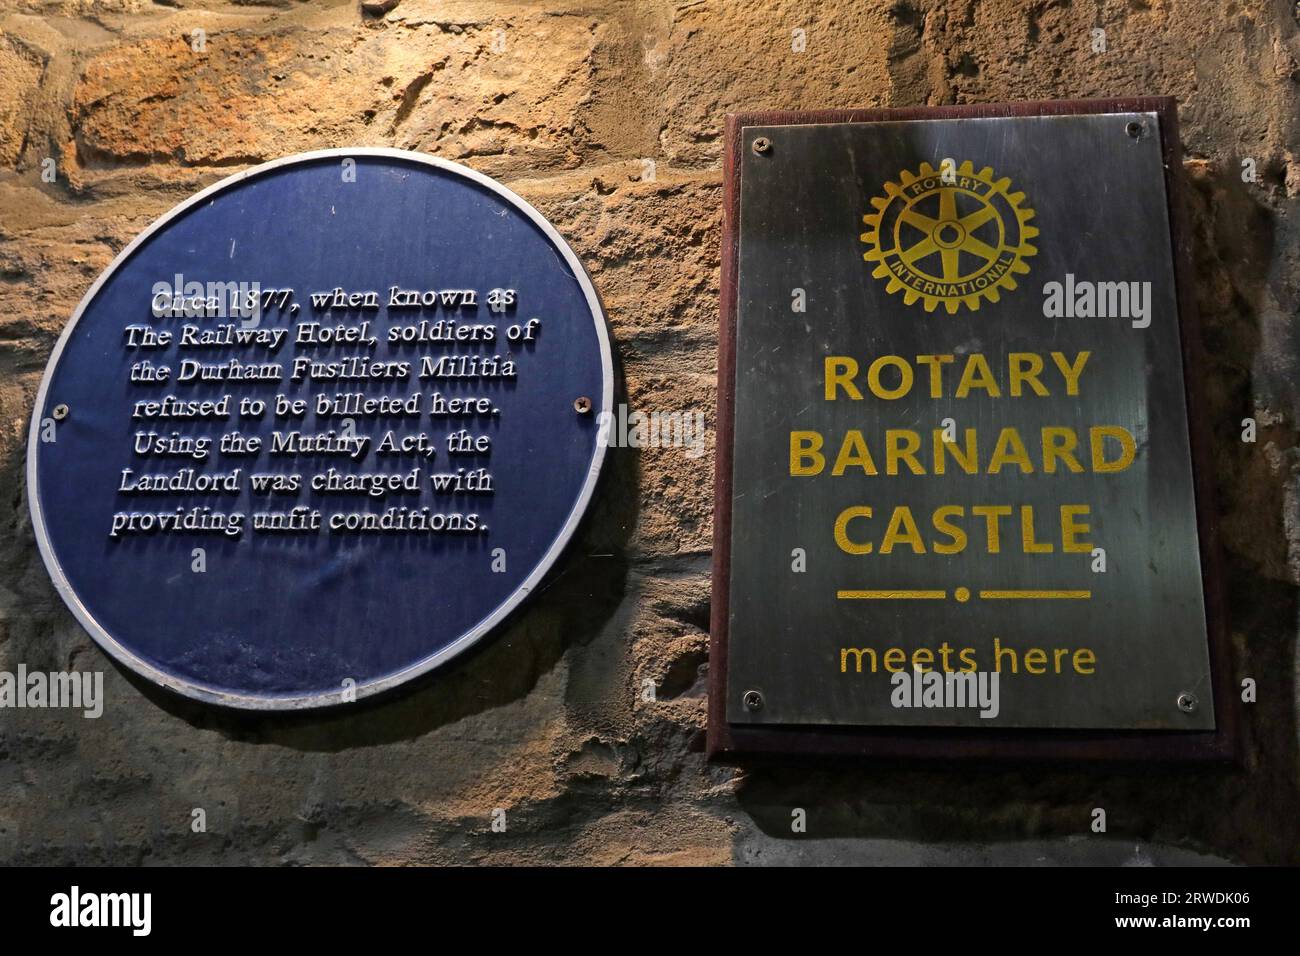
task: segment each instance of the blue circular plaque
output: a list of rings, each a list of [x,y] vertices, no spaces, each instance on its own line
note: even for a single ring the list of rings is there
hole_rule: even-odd
[[[227,178],[182,203],[137,237],[93,284],[57,343],[39,390],[29,438],[28,491],[35,532],[44,561],[62,598],[102,649],[145,678],[192,698],[248,709],[298,709],[351,701],[395,687],[472,646],[528,597],[559,557],[591,500],[605,454],[599,426],[612,406],[613,376],[609,338],[599,298],[574,252],[539,213],[510,190],[471,169],[424,155],[384,148],[298,154]]]

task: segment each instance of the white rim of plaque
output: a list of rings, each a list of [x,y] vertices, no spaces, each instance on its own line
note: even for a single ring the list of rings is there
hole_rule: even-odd
[[[382,147],[321,149],[295,154],[256,166],[220,180],[177,205],[147,227],[120,252],[86,292],[58,340],[46,366],[35,401],[28,442],[27,489],[34,531],[40,553],[57,591],[82,626],[104,651],[137,674],[191,699],[248,710],[279,711],[302,710],[347,703],[387,691],[424,674],[476,644],[515,610],[552,568],[572,538],[591,501],[606,454],[605,443],[598,441],[581,492],[554,542],[518,588],[484,620],[437,653],[389,676],[322,694],[265,697],[221,691],[165,673],[130,651],[99,625],[72,588],[52,549],[37,490],[39,437],[49,386],[62,354],[86,308],[106,282],[139,246],[178,216],[212,196],[243,181],[283,167],[332,158],[384,157],[431,167],[465,179],[501,197],[536,225],[564,258],[585,296],[597,334],[602,366],[602,402],[596,412],[610,409],[613,399],[613,363],[606,318],[600,299],[583,264],[560,234],[532,205],[501,183],[466,166],[423,153]]]

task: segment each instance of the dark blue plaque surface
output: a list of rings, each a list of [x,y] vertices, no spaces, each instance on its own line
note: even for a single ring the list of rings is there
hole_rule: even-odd
[[[465,168],[418,154],[376,149],[310,153],[267,164],[218,183],[161,218],[124,251],[90,289],[56,347],[40,389],[29,445],[29,496],[38,541],[55,584],[80,621],[107,652],[147,678],[191,697],[245,708],[284,709],[324,705],[376,693],[428,670],[474,643],[523,600],[557,559],[591,498],[603,457],[597,422],[612,402],[612,365],[605,321],[594,289],[573,252],[537,212],[507,189]],[[179,287],[190,282],[256,284],[261,314],[256,317],[157,317],[150,311],[159,282]],[[130,325],[179,333],[185,327],[285,330],[281,344],[131,346]],[[239,535],[223,530],[168,532],[117,527],[127,514],[245,515]],[[418,474],[413,488],[375,494],[312,489],[310,481],[333,467],[339,474]],[[272,436],[291,433],[371,436],[362,453],[271,454]],[[123,491],[139,475],[175,476],[187,488],[189,468],[208,477],[241,468],[237,491]],[[176,381],[184,361],[282,367],[281,380]],[[420,397],[418,413],[320,415],[319,398],[356,394],[368,399]],[[438,323],[495,328],[494,338],[389,344],[389,328]],[[139,418],[140,401],[218,401],[231,395],[226,417]],[[331,531],[335,515],[390,514],[425,516],[422,530]],[[409,374],[358,378],[292,377],[297,358],[355,374],[357,355],[368,373],[375,363],[409,363]],[[214,440],[206,459],[139,452],[136,441],[151,431],[165,438]],[[473,290],[475,302],[390,308],[391,290]],[[317,530],[255,531],[252,515],[290,512],[294,507],[322,514]],[[364,321],[377,342],[297,343],[300,325],[359,328]],[[431,475],[460,473],[489,473],[491,490],[434,491]],[[376,292],[379,305],[318,307],[309,296],[333,289]],[[391,430],[399,440],[424,434],[436,453],[379,453],[380,437]],[[296,474],[304,480],[298,492],[253,492],[252,474]],[[497,371],[513,361],[515,375],[427,375],[424,359],[445,373],[447,355],[462,373],[495,357]],[[431,416],[432,394],[490,400],[464,414]],[[256,454],[221,454],[216,442],[233,432],[265,440]],[[173,369],[169,382],[131,381],[141,362]],[[448,435],[461,431],[490,450],[449,454]],[[275,396],[308,402],[303,415],[276,415]],[[496,312],[486,302],[493,289],[513,290],[517,301]],[[241,397],[267,401],[262,415],[240,414]]]

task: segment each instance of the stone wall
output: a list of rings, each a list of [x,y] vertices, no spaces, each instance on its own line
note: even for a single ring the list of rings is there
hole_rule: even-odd
[[[520,0],[265,0],[0,0],[0,668],[106,670],[107,713],[99,721],[62,711],[0,711],[0,862],[502,863],[1027,862],[1300,862],[1296,639],[1300,552],[1297,430],[1300,26],[1291,0]],[[245,166],[311,148],[374,144],[426,151],[498,177],[541,210],[579,252],[605,300],[630,405],[714,413],[723,119],[727,110],[962,103],[1165,93],[1179,99],[1214,436],[1236,676],[1257,679],[1260,701],[1246,708],[1246,764],[1238,770],[836,766],[711,766],[703,758],[713,461],[677,450],[614,451],[596,509],[553,583],[514,624],[479,650],[394,698],[335,715],[250,718],[200,707],[152,689],[110,665],[54,594],[35,548],[24,489],[25,437],[37,384],[55,340],[90,283],[132,237],[189,194]],[[1091,808],[1107,808],[1108,834],[1090,833]],[[1240,441],[1241,419],[1259,420],[1258,442]],[[790,833],[794,807],[808,811],[807,833]],[[490,832],[493,809],[507,810],[508,832]],[[193,809],[206,810],[207,832],[191,831]],[[1242,181],[1242,160],[1254,159],[1257,182]],[[1093,52],[1093,29],[1106,30],[1106,52]],[[644,680],[656,682],[657,701],[640,699]]]

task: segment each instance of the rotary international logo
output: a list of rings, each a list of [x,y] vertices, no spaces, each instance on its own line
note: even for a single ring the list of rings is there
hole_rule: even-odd
[[[868,230],[859,236],[869,247],[863,259],[874,264],[873,277],[886,280],[888,293],[902,292],[908,306],[920,299],[929,313],[942,303],[949,314],[956,314],[963,304],[972,311],[978,310],[982,299],[997,303],[1001,290],[1015,290],[1015,275],[1030,271],[1024,260],[1038,251],[1030,242],[1039,232],[1028,223],[1036,213],[1025,205],[1025,193],[1011,191],[1011,178],[996,179],[990,166],[976,173],[969,159],[956,168],[946,161],[938,172],[928,163],[922,163],[916,175],[903,169],[899,183],[885,182],[884,195],[870,200],[875,212],[862,217]]]

